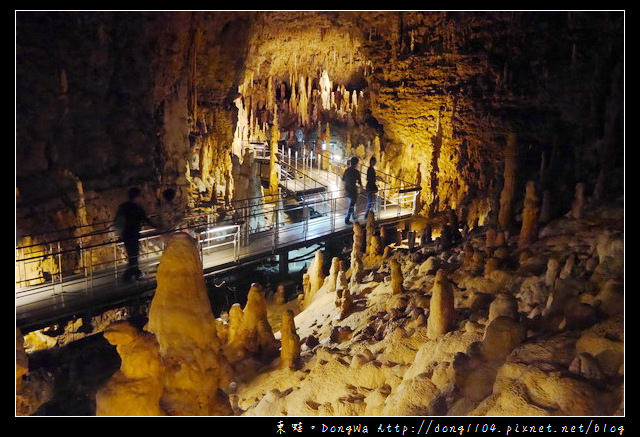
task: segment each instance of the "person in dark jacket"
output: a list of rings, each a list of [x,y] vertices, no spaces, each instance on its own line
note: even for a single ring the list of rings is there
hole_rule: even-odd
[[[365,218],[366,218],[370,210],[374,208],[376,200],[376,193],[378,192],[378,188],[376,184],[376,181],[380,180],[380,177],[376,175],[375,166],[378,160],[374,157],[371,157],[369,167],[367,171],[367,182],[365,188],[367,195],[367,204],[365,214]]]
[[[120,205],[116,214],[115,225],[120,241],[124,242],[125,250],[127,254],[128,263],[128,267],[122,278],[127,282],[131,281],[134,276],[137,280],[143,276],[138,266],[139,246],[140,231],[144,223],[154,226],[148,218],[145,211],[139,203],[141,192],[139,188],[134,187],[128,190],[128,200]]]
[[[344,173],[342,178],[345,184],[345,192],[346,196],[349,200],[349,205],[345,219],[345,223],[348,225],[352,224],[350,218],[355,218],[355,210],[358,194],[358,189],[356,185],[358,185],[362,188],[361,176],[360,172],[356,168],[359,161],[358,157],[353,157],[349,160],[350,165]]]

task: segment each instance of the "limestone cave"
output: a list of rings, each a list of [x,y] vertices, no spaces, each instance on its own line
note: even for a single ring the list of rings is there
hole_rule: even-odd
[[[16,416],[624,416],[624,156],[625,12],[232,11],[146,12],[84,11],[15,11]]]

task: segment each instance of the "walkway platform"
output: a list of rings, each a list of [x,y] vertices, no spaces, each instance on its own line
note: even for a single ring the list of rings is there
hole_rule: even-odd
[[[127,304],[152,296],[156,286],[155,276],[160,256],[153,256],[140,260],[141,268],[145,274],[145,280],[125,284],[122,280],[125,264],[95,272],[89,285],[89,278],[78,275],[69,277],[61,283],[26,287],[16,290],[16,325],[26,332],[77,316],[96,314],[107,309]],[[306,225],[302,222],[289,223],[279,228],[277,234],[277,241],[274,241],[274,229],[249,235],[249,244],[235,248],[230,245],[202,253],[204,275],[209,275],[231,270],[280,253],[311,245],[325,239],[351,234],[352,226],[344,224],[344,216],[347,206],[344,199],[340,199],[337,212],[309,219]],[[380,214],[378,223],[390,223],[397,222],[411,216],[413,210],[395,207],[390,207]],[[359,199],[360,222],[364,223],[363,212],[365,199]]]

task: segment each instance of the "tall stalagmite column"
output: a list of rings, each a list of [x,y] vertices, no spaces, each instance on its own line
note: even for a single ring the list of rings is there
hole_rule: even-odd
[[[512,203],[514,195],[517,164],[517,138],[515,133],[509,133],[507,137],[507,143],[504,155],[504,184],[500,196],[500,206],[498,220],[499,230],[503,231],[508,229],[511,223],[512,209]]]
[[[526,188],[526,192],[524,202],[524,206],[521,231],[519,237],[518,248],[522,249],[526,247],[537,239],[537,223],[539,210],[538,201],[538,197],[536,193],[535,182],[533,181],[528,181]]]
[[[430,304],[430,309],[427,326],[427,334],[430,339],[434,339],[452,330],[455,322],[455,314],[454,297],[452,287],[447,278],[446,272],[442,269],[438,269],[432,290]]]
[[[585,201],[584,193],[585,189],[585,183],[577,183],[575,187],[575,196],[572,204],[571,213],[571,217],[575,219],[581,219],[583,216]]]
[[[279,185],[277,162],[277,157],[278,143],[280,135],[277,111],[277,106],[274,106],[274,113],[273,124],[271,130],[270,153],[270,169],[269,186],[269,190],[271,194],[276,194],[278,191],[278,183]]]
[[[207,294],[199,253],[195,239],[184,233],[176,233],[170,239],[160,261],[157,274],[157,288],[149,310],[149,321],[145,329],[155,334],[159,347],[160,355],[165,366],[162,404],[169,415],[223,415],[232,413],[228,401],[217,396],[218,389],[228,386],[230,378],[230,368],[221,351],[221,345],[216,332],[216,325]]]
[[[326,144],[326,149],[322,151],[322,168],[329,171],[329,167],[330,145],[331,135],[330,130],[330,126],[327,121],[323,139],[323,143]]]
[[[291,310],[286,310],[282,316],[281,339],[281,366],[290,368],[292,370],[297,368],[299,364],[301,344],[300,343],[300,339],[296,331],[293,313]]]

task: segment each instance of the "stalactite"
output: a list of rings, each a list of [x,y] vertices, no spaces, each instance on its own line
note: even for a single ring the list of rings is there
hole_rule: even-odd
[[[320,92],[322,104],[323,109],[327,110],[331,110],[331,104],[332,84],[327,73],[325,69],[322,74],[320,81]]]

